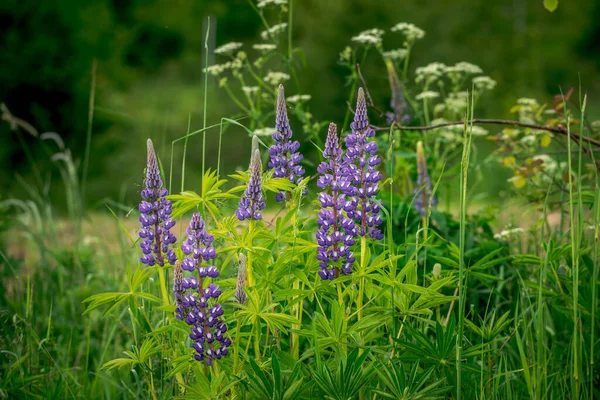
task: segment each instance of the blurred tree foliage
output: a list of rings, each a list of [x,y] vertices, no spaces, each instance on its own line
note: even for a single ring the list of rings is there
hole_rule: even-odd
[[[164,161],[168,158],[171,140],[185,134],[189,114],[193,130],[202,127],[203,38],[207,16],[211,16],[212,47],[231,41],[256,42],[262,27],[260,19],[246,0],[47,0],[35,2],[4,0],[0,5],[0,102],[4,102],[13,114],[33,124],[40,132],[54,131],[60,134],[78,159],[85,145],[92,61],[98,59],[96,101],[88,199],[93,202],[106,197],[123,198],[119,188],[141,182],[145,137],[154,137]],[[302,48],[304,64],[299,75],[300,88],[290,83],[287,94],[308,93],[313,96],[310,104],[317,120],[342,120],[346,107],[347,93],[343,71],[337,64],[339,53],[359,31],[376,27],[387,28],[401,21],[411,22],[424,29],[427,34],[413,54],[412,66],[438,61],[450,64],[465,60],[480,65],[498,84],[493,96],[476,113],[482,117],[507,117],[509,108],[518,97],[539,97],[543,101],[563,87],[577,86],[579,72],[583,86],[590,94],[590,114],[598,118],[598,100],[594,95],[600,87],[600,1],[563,2],[553,14],[545,10],[542,2],[466,0],[391,1],[349,0],[293,0],[293,46]],[[19,191],[14,175],[31,173],[17,136],[3,123],[0,128],[3,139],[0,154],[2,198]],[[241,129],[230,128],[223,153],[226,173],[247,162],[249,140]],[[389,89],[383,64],[379,57],[372,57],[362,67],[376,103],[389,104]],[[227,98],[210,78],[208,124],[216,123],[233,110]],[[199,140],[191,139],[188,162],[190,186],[199,182]],[[24,136],[41,168],[48,162],[36,137]],[[217,140],[209,141],[207,166],[215,162]],[[401,38],[384,36],[386,47],[393,48],[393,41]],[[211,63],[220,61],[211,54]]]

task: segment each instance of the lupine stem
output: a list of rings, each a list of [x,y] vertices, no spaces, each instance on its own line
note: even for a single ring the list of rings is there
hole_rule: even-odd
[[[247,276],[248,288],[253,287],[254,285],[253,267],[252,263],[253,259],[252,255],[252,251],[249,251],[247,257]],[[251,235],[254,229],[254,220],[250,219],[249,222],[248,235]],[[250,244],[252,247],[252,240]]]
[[[364,274],[366,270],[366,259],[367,240],[366,235],[361,237],[361,258],[360,267],[359,294],[357,300],[357,316],[359,322],[362,317],[363,298],[364,292]],[[362,338],[362,331],[361,336]]]

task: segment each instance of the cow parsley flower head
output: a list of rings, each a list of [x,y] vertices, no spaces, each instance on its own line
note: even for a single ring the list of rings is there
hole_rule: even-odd
[[[399,32],[405,35],[407,39],[407,42],[411,43],[418,39],[422,39],[426,33],[422,29],[411,23],[406,23],[402,22],[404,23],[399,23],[393,26],[391,29],[392,32]]]
[[[288,25],[287,23],[281,23],[279,24],[273,25],[272,27],[265,31],[261,32],[261,37],[263,40],[267,40],[275,38],[279,35],[285,31]]]
[[[185,321],[191,328],[189,336],[192,341],[192,347],[196,350],[195,359],[199,361],[203,361],[210,366],[215,359],[220,359],[228,354],[231,341],[226,335],[227,326],[222,318],[223,312],[222,306],[215,302],[223,291],[214,283],[208,283],[209,279],[214,279],[219,276],[219,272],[215,266],[203,266],[202,261],[208,261],[216,258],[216,252],[212,246],[213,236],[207,233],[200,213],[194,212],[188,230],[187,228],[188,239],[181,247],[186,257],[180,268],[175,270],[174,287],[178,299],[176,317],[185,316]],[[192,271],[198,275],[182,278],[183,270]]]
[[[299,94],[298,95],[294,95],[287,98],[287,102],[290,103],[296,103],[309,101],[311,99],[311,95],[307,95]]]
[[[290,79],[290,75],[287,74],[282,72],[277,72],[269,71],[265,77],[262,79],[267,83],[273,85],[273,86],[281,84],[281,83]]]
[[[356,188],[352,198],[347,201],[344,208],[348,216],[354,220],[358,226],[358,233],[362,236],[369,236],[374,239],[382,239],[383,235],[378,228],[382,221],[379,215],[380,205],[376,198],[379,191],[378,183],[383,176],[375,168],[381,161],[377,154],[377,143],[371,140],[375,136],[375,132],[369,125],[366,103],[363,89],[359,88],[354,120],[350,125],[352,132],[346,138],[346,149],[345,166],[346,174],[352,178],[352,185]]]
[[[416,75],[416,79],[415,79],[417,83],[424,83],[426,86],[435,81],[443,77],[446,72],[447,67],[444,63],[435,62],[431,63],[424,67],[418,67],[415,71]]]
[[[243,44],[239,42],[230,42],[218,47],[214,50],[215,55],[216,54],[223,55],[230,55],[232,54],[243,46]]]
[[[372,45],[376,45],[382,43],[382,37],[385,32],[380,29],[375,28],[373,29],[367,30],[360,33],[356,36],[352,37],[351,41],[363,44]]]
[[[407,53],[407,49],[405,49],[399,48],[401,49],[397,49],[383,52],[384,59],[385,58],[394,61],[398,61],[402,60],[406,57]]]
[[[175,221],[171,218],[172,206],[171,202],[165,198],[168,193],[167,189],[163,188],[163,183],[161,178],[156,155],[152,141],[148,138],[147,145],[147,151],[148,155],[146,172],[145,187],[141,192],[142,200],[139,205],[139,210],[141,214],[139,218],[142,227],[139,231],[139,236],[142,240],[140,246],[144,255],[140,260],[143,264],[151,266],[157,264],[163,266],[165,262],[165,257],[170,264],[174,264],[176,260],[176,256],[170,245],[176,243],[176,238],[169,230],[175,226]]]
[[[278,94],[276,112],[276,130],[272,136],[275,142],[269,149],[270,160],[267,166],[274,170],[273,177],[278,178],[287,178],[293,183],[298,183],[302,180],[305,170],[300,164],[303,157],[298,151],[300,145],[298,141],[292,141],[292,131],[290,127],[286,107],[284,89],[281,84],[278,90]],[[285,199],[285,192],[279,192],[276,196],[277,202],[283,202]]]
[[[264,43],[258,43],[260,44],[255,44],[251,47],[254,47],[252,48],[260,52],[267,52],[275,50],[278,47],[274,44]]]
[[[427,215],[427,210],[430,204],[434,207],[437,203],[437,199],[432,196],[432,183],[429,175],[424,151],[422,142],[420,140],[417,144],[417,186],[414,191],[415,197],[414,207],[423,216]]]
[[[440,95],[438,92],[434,91],[424,91],[416,96],[415,99],[419,100],[434,99],[439,97]]]
[[[488,76],[481,76],[473,78],[473,83],[477,89],[484,90],[490,90],[494,89],[497,83],[497,82]]]
[[[249,220],[262,220],[262,215],[261,211],[266,207],[262,193],[261,168],[260,154],[258,149],[256,150],[252,157],[250,165],[250,177],[249,182],[240,200],[238,208],[235,212],[236,216],[240,221]]]
[[[319,226],[316,236],[318,246],[316,257],[319,261],[320,268],[319,275],[323,280],[332,280],[339,276],[339,273],[350,274],[352,269],[352,265],[355,260],[351,248],[358,231],[354,220],[345,213],[344,208],[347,202],[346,194],[353,195],[355,190],[352,184],[352,178],[344,167],[342,156],[342,150],[339,144],[336,125],[330,123],[323,156],[326,160],[319,165],[318,170],[320,176],[317,183],[318,187],[323,190],[318,196],[321,208],[318,214],[317,222]]]

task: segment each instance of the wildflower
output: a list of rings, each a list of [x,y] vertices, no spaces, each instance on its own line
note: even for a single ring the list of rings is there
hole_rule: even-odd
[[[316,185],[323,190],[318,196],[322,208],[319,212],[317,222],[319,226],[316,236],[318,246],[316,258],[320,261],[320,268],[319,275],[323,280],[333,279],[339,276],[340,271],[345,274],[350,274],[352,265],[355,260],[351,251],[351,246],[355,243],[354,239],[358,232],[354,220],[343,213],[347,195],[354,194],[355,189],[351,184],[352,179],[345,170],[342,159],[342,152],[338,140],[336,124],[330,123],[323,156],[326,160],[319,165],[318,170],[320,176]]]
[[[502,230],[500,233],[494,235],[495,240],[496,239],[503,239],[508,238],[522,234],[525,230],[522,228],[519,227],[515,228]]]
[[[426,32],[419,28],[415,25],[410,23],[399,23],[394,26],[391,29],[392,32],[398,32],[403,33],[407,38],[407,42],[411,43],[418,39],[422,39]]]
[[[288,103],[295,103],[308,101],[312,98],[311,97],[310,95],[304,95],[298,94],[300,95],[296,95],[288,97],[287,100]]]
[[[284,81],[286,81],[290,79],[290,75],[280,72],[275,72],[269,71],[265,77],[263,78],[265,82],[275,86],[280,84]]]
[[[252,46],[253,48],[254,49],[261,52],[266,52],[271,51],[276,49],[278,47],[274,44],[262,43],[258,44],[255,44]]]
[[[286,6],[288,4],[288,0],[262,0],[257,3],[257,7],[260,8],[264,8],[270,5]]]
[[[478,66],[474,64],[466,62],[460,62],[452,66],[446,67],[446,72],[454,74],[469,74],[474,75],[483,73],[483,70]]]
[[[213,237],[205,231],[201,214],[196,211],[193,215],[187,230],[188,240],[181,246],[182,250],[187,256],[185,260],[181,265],[182,269],[190,271],[197,271],[198,278],[190,277],[183,279],[181,287],[186,292],[181,303],[185,316],[185,322],[192,327],[189,336],[192,341],[192,347],[196,350],[195,359],[199,361],[204,361],[210,366],[215,359],[220,359],[228,354],[228,348],[231,344],[231,340],[226,336],[227,326],[221,317],[223,313],[222,306],[215,302],[222,292],[217,284],[211,283],[207,284],[207,278],[214,279],[220,275],[215,266],[202,267],[201,260],[207,261],[216,258],[216,252],[212,246]]]
[[[240,200],[238,208],[235,213],[240,222],[246,219],[257,220],[262,220],[262,215],[261,211],[266,207],[262,193],[261,168],[260,154],[258,150],[256,150],[251,160],[250,167],[250,179],[246,189]]]
[[[384,58],[389,59],[395,61],[403,60],[406,56],[407,54],[407,50],[405,49],[397,49],[393,50],[384,52],[383,53]]]
[[[238,42],[230,42],[218,47],[214,50],[215,55],[216,54],[223,55],[230,55],[235,51],[239,49],[243,46],[243,44]]]
[[[277,24],[268,29],[268,30],[261,32],[261,38],[264,40],[272,39],[274,38],[283,32],[287,28],[288,24],[286,23],[280,23],[282,24]]]
[[[415,98],[418,100],[422,100],[438,98],[440,96],[438,92],[432,91],[424,91],[416,96]]]
[[[440,263],[435,263],[432,270],[432,276],[436,279],[437,279],[441,278],[441,275],[442,267]]]
[[[183,299],[185,291],[183,288],[183,271],[181,267],[181,263],[178,259],[174,265],[173,288],[174,293],[176,302],[176,308],[175,315],[178,320],[183,320],[185,313],[185,309],[183,305]]]
[[[217,64],[209,66],[203,70],[205,73],[209,73],[214,76],[218,76],[224,72],[231,69],[235,72],[240,69],[243,65],[242,61],[239,58],[222,64]]]
[[[341,52],[340,53],[339,58],[340,62],[345,63],[343,62],[348,62],[351,60],[352,56],[352,49],[350,46],[346,46],[344,50]]]
[[[471,135],[474,136],[479,136],[481,137],[486,136],[488,135],[488,131],[484,128],[480,127],[482,126],[473,125],[471,128]]]
[[[270,136],[276,128],[258,128],[253,131],[253,134],[256,136]]]
[[[276,113],[276,131],[271,135],[276,143],[269,148],[270,160],[267,167],[274,169],[273,177],[278,178],[287,178],[293,183],[298,183],[301,181],[305,171],[299,163],[302,161],[303,157],[298,151],[300,145],[298,141],[292,141],[292,131],[289,124],[286,107],[284,88],[280,85],[278,91],[278,95]],[[279,192],[276,196],[277,202],[283,202],[285,198],[284,192]]]
[[[410,122],[411,118],[407,113],[408,109],[408,103],[406,102],[401,83],[393,63],[390,59],[386,59],[385,62],[388,75],[388,79],[390,86],[391,96],[390,105],[393,112],[386,112],[387,121],[390,125],[394,121],[398,123],[406,124]]]
[[[494,80],[488,76],[481,76],[473,78],[473,83],[477,89],[484,90],[491,90],[495,88],[496,84],[497,84],[495,80]]]
[[[197,270],[201,279],[207,276],[213,278],[219,275],[214,266],[202,267],[202,260],[208,262],[216,257],[216,252],[212,245],[214,237],[206,232],[204,222],[200,214],[196,212],[193,216],[189,226],[186,232],[188,236],[187,240],[181,245],[181,250],[186,256],[181,265],[182,269],[191,272]]]
[[[442,78],[446,71],[447,66],[444,63],[434,62],[424,67],[420,67],[415,70],[416,76],[415,82],[419,83],[424,82],[426,86],[439,79]]]
[[[356,36],[352,37],[352,41],[363,44],[367,44],[367,45],[371,44],[376,45],[382,43],[382,38],[384,31],[380,29],[375,28],[373,29],[367,30],[360,33]]]
[[[379,215],[380,205],[375,198],[379,190],[378,183],[383,176],[374,169],[381,161],[377,154],[377,143],[368,139],[375,137],[375,132],[369,125],[363,88],[359,88],[356,109],[354,119],[350,126],[352,131],[346,138],[346,156],[344,160],[346,164],[346,174],[352,178],[352,185],[357,189],[351,199],[347,200],[344,209],[349,217],[359,224],[358,233],[362,236],[368,235],[372,238],[378,240],[384,238],[378,227],[382,221]]]
[[[414,192],[416,196],[415,201],[415,209],[424,217],[427,213],[427,209],[430,204],[434,207],[437,203],[436,197],[432,197],[432,183],[429,175],[423,146],[421,140],[417,144],[417,186]]]
[[[170,264],[174,264],[176,260],[174,250],[168,246],[176,242],[176,238],[169,230],[175,226],[175,221],[171,218],[172,206],[171,202],[165,198],[168,193],[167,189],[163,188],[163,183],[161,178],[157,160],[152,141],[148,138],[147,145],[147,167],[146,172],[145,187],[141,192],[142,200],[139,205],[139,210],[141,214],[139,218],[142,226],[139,232],[139,236],[142,240],[140,246],[144,255],[140,260],[144,264],[152,266],[157,263],[162,267],[165,261],[165,257]]]
[[[257,93],[259,88],[256,86],[242,86],[242,90],[245,94],[250,95]]]
[[[239,265],[238,269],[236,286],[235,291],[235,297],[237,301],[241,304],[246,304],[247,300],[247,296],[244,289],[246,288],[247,282],[247,260],[243,253],[239,253]]]

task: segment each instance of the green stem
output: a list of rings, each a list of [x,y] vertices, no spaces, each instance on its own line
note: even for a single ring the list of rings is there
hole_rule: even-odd
[[[206,134],[207,112],[207,107],[208,73],[208,47],[209,49],[208,43],[210,31],[210,17],[207,17],[207,28],[205,36],[205,42],[204,46],[205,52],[204,87],[203,112],[203,130],[202,159],[202,179],[204,179],[205,167]]]
[[[253,255],[251,251],[249,251],[247,257],[247,278],[248,288],[250,288],[254,286],[253,261]],[[255,221],[251,219],[249,222],[248,235],[251,235],[254,229],[254,227]],[[251,248],[252,246],[252,241],[250,244]]]
[[[366,235],[361,237],[361,258],[359,274],[360,274],[359,285],[359,292],[357,300],[357,316],[359,322],[362,317],[362,313],[364,290],[364,274],[366,270],[366,256],[367,240]],[[362,338],[362,332],[361,335]]]

